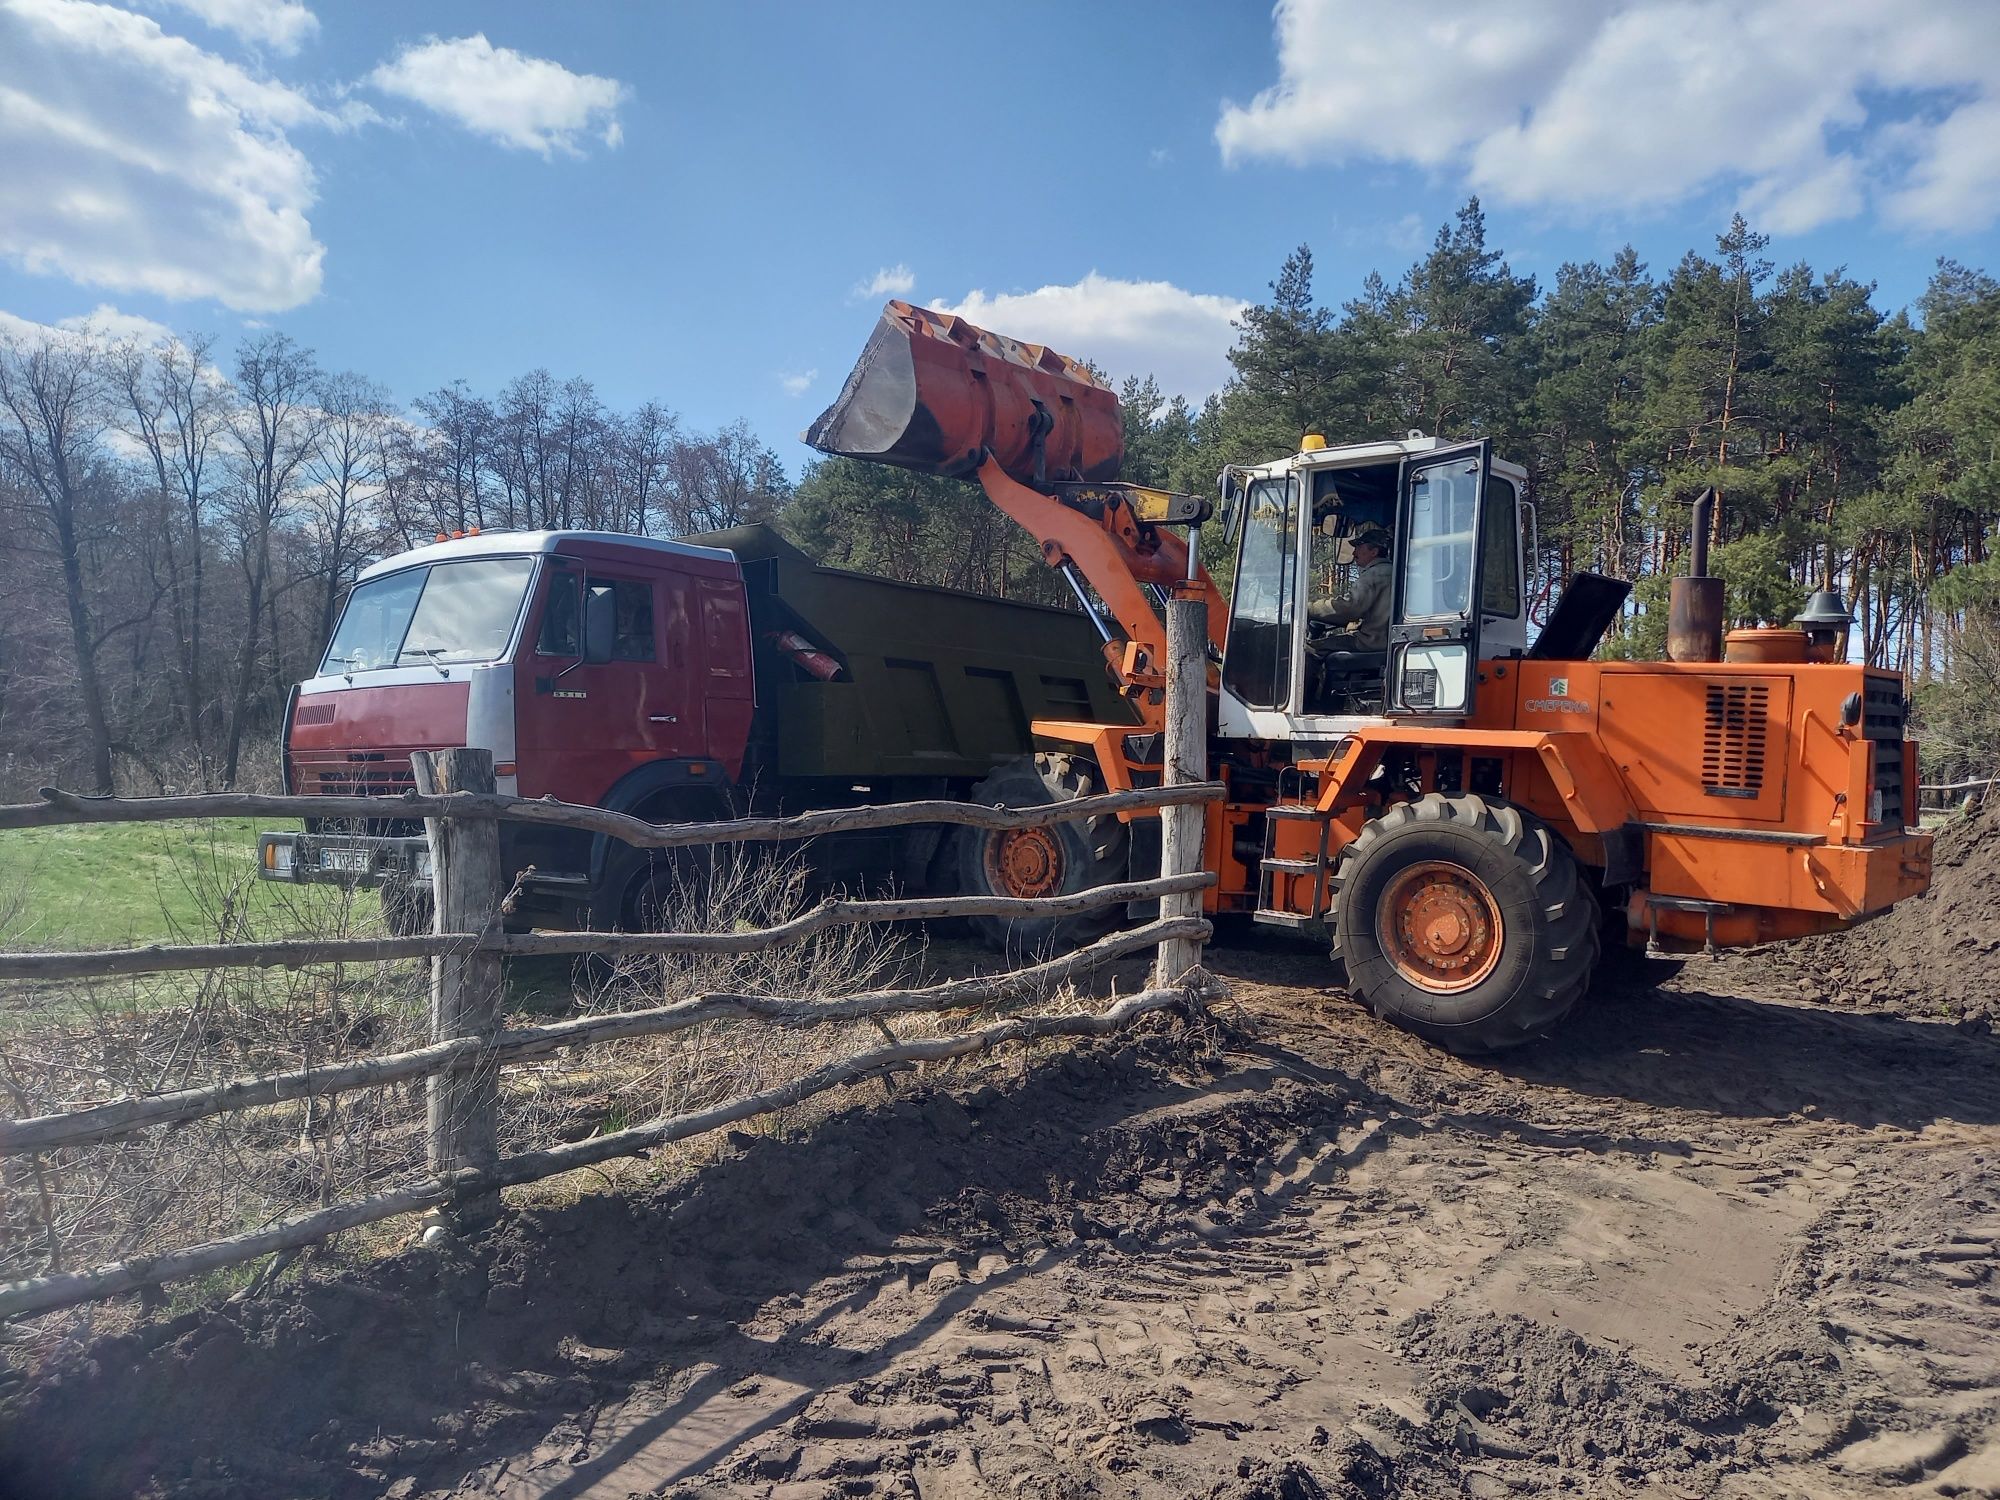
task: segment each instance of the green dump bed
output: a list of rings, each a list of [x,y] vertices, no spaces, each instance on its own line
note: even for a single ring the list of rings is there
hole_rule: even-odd
[[[1031,722],[1040,718],[1134,723],[1134,716],[1107,676],[1098,636],[1089,621],[1076,612],[889,580],[819,565],[769,527],[756,524],[684,540],[729,550],[738,557],[747,589],[755,651],[758,709],[752,749],[764,766],[785,778],[918,776],[960,779],[982,777],[997,764],[1032,750]]]

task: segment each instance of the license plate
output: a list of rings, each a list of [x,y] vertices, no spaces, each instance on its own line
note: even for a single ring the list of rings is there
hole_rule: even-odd
[[[373,866],[370,852],[365,850],[331,849],[321,849],[319,863],[321,869],[345,873],[368,874]]]

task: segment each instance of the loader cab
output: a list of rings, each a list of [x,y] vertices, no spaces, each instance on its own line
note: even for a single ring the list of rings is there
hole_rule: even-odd
[[[1223,737],[1319,741],[1393,719],[1461,720],[1471,712],[1479,660],[1525,653],[1527,641],[1522,536],[1524,469],[1492,457],[1489,442],[1449,443],[1414,433],[1400,440],[1304,450],[1280,462],[1226,473],[1223,511],[1236,550],[1217,725]],[[1353,539],[1366,527],[1389,533],[1387,639],[1372,642],[1310,620],[1312,602],[1349,598],[1359,581]]]

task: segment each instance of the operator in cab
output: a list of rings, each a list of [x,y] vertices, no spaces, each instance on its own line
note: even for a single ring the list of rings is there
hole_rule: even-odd
[[[1392,600],[1392,574],[1387,555],[1391,539],[1379,525],[1365,524],[1351,538],[1351,551],[1358,570],[1349,592],[1338,598],[1312,602],[1308,612],[1312,621],[1334,626],[1353,626],[1351,650],[1358,652],[1386,651]]]

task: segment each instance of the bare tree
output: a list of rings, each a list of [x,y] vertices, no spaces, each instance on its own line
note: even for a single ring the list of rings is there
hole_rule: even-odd
[[[102,357],[85,339],[51,331],[32,339],[0,341],[0,457],[39,504],[33,508],[59,561],[80,693],[88,734],[92,778],[99,793],[112,793],[112,738],[98,665],[98,645],[85,578],[85,550],[94,521],[91,476],[112,411]]]
[[[758,440],[745,421],[740,419],[706,439],[699,438],[676,444],[671,465],[672,495],[667,509],[676,533],[714,531],[772,518],[790,493],[790,482],[776,454]]]
[[[647,534],[669,488],[672,457],[682,442],[677,416],[656,402],[647,402],[629,415],[613,419],[610,430],[619,509],[607,522],[615,529]],[[664,518],[664,529],[672,530],[671,520]]]
[[[281,333],[272,333],[244,344],[238,351],[235,378],[239,398],[229,424],[237,483],[227,510],[243,580],[246,616],[239,645],[223,756],[222,781],[235,783],[246,728],[253,706],[252,697],[265,610],[273,608],[285,581],[274,578],[274,538],[287,507],[296,495],[303,469],[317,446],[325,420],[312,401],[321,376],[312,354]]]
[[[207,727],[213,710],[204,693],[204,600],[209,514],[220,463],[211,464],[215,442],[225,427],[231,401],[230,387],[210,363],[210,339],[198,334],[148,347],[128,342],[112,352],[112,375],[125,409],[125,427],[143,449],[158,496],[158,545],[174,640],[174,665],[182,727],[205,774],[208,766]]]
[[[384,528],[372,510],[384,480],[384,432],[393,417],[387,391],[354,373],[344,372],[321,380],[316,399],[321,417],[318,436],[304,466],[304,493],[308,525],[321,587],[316,641],[322,643],[331,635],[338,599],[368,555],[379,546]]]

